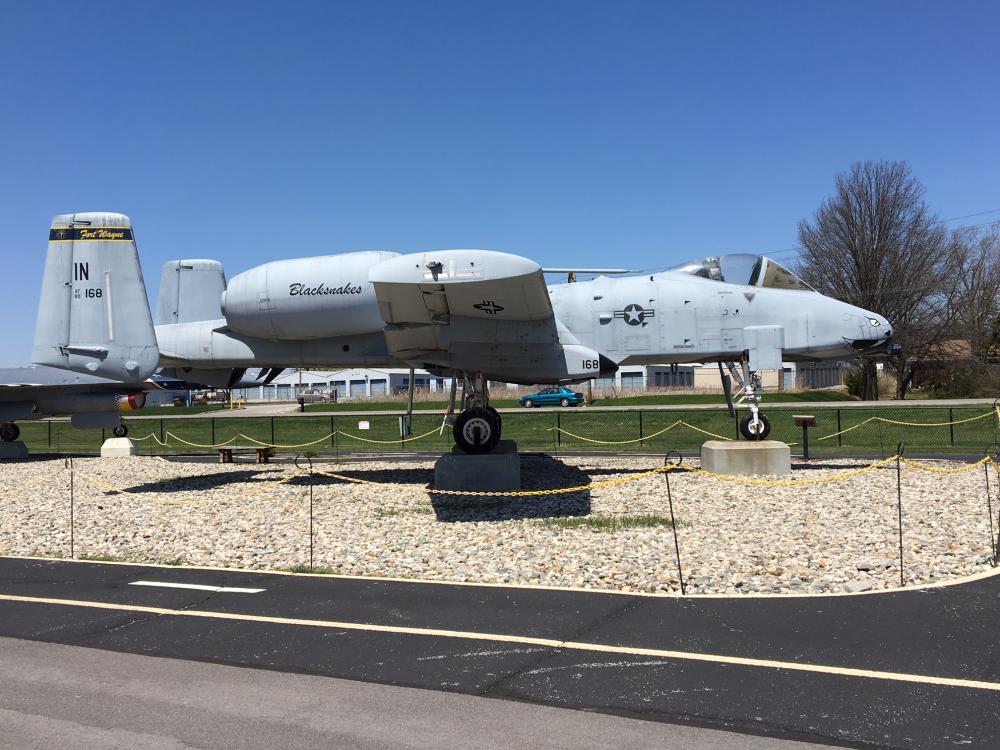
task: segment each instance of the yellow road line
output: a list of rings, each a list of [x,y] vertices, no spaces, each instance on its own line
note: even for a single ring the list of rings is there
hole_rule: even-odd
[[[911,683],[925,684],[1000,692],[1000,683],[938,676],[863,669],[716,654],[623,646],[496,633],[385,625],[365,623],[307,619],[199,610],[182,610],[158,607],[90,601],[0,594],[0,601],[5,601],[155,614],[167,616],[189,617],[296,626],[482,641],[538,646],[556,649],[627,655],[835,675]]]

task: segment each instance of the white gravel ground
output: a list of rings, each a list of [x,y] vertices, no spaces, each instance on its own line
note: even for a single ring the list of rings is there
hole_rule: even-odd
[[[679,592],[673,535],[669,526],[624,528],[565,527],[561,521],[577,516],[668,515],[664,477],[656,476],[581,493],[523,498],[477,499],[431,496],[425,490],[433,481],[433,462],[379,462],[346,464],[318,463],[316,468],[371,480],[379,484],[350,484],[322,477],[314,478],[315,566],[337,573],[463,581],[527,583],[634,591]],[[791,487],[747,486],[686,473],[671,478],[687,593],[785,592],[831,592],[889,588],[899,585],[895,466],[832,483]],[[77,556],[251,568],[287,569],[309,563],[309,486],[303,478],[279,484],[296,472],[290,465],[220,465],[139,457],[130,459],[76,459],[75,464],[75,552]],[[988,570],[992,559],[983,468],[956,475],[941,475],[903,467],[904,575],[907,586]],[[34,460],[20,463],[0,463],[0,553],[12,555],[70,556],[69,474],[61,460]],[[578,486],[661,465],[652,458],[523,458],[525,488]],[[821,460],[794,472],[795,479],[831,476],[867,461]],[[990,468],[991,487],[997,491],[996,473]],[[993,497],[994,527],[1000,503]]]

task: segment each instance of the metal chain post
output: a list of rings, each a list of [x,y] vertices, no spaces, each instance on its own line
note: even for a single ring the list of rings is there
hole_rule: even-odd
[[[310,456],[302,454],[297,454],[294,460],[294,464],[299,471],[303,471],[299,463],[299,458],[304,458],[308,463],[309,485],[309,568],[311,572],[314,568],[314,512],[313,463]]]
[[[683,460],[682,455],[677,451],[672,450],[665,454],[664,461],[664,466],[668,467],[664,474],[666,484],[670,516],[674,542],[679,581],[681,589],[682,595],[686,594],[686,589],[683,577],[676,520],[672,500],[672,493],[670,483],[670,473],[679,468]],[[672,457],[676,457],[676,463],[671,463]]]
[[[74,470],[72,457],[68,457],[64,459],[64,467],[68,468],[70,472],[70,558],[75,560],[75,527],[74,508],[75,504],[74,495]]]
[[[900,580],[900,587],[904,586],[903,538],[902,502],[901,499],[901,461],[905,446],[905,442],[900,442],[897,447],[896,467],[897,483],[897,498],[898,520],[899,542]]]
[[[991,561],[992,567],[996,567],[997,563],[997,549],[994,531],[991,491],[989,477],[989,461],[984,463],[984,471],[986,494],[989,523],[990,544],[992,555]],[[989,456],[988,452],[984,452],[985,457]]]

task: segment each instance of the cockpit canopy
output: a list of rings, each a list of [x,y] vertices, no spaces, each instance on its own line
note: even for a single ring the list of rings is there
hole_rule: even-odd
[[[736,253],[705,258],[701,260],[685,262],[668,270],[675,272],[686,273],[706,279],[728,283],[767,288],[804,290],[811,291],[815,290],[777,262],[765,256],[745,253]]]

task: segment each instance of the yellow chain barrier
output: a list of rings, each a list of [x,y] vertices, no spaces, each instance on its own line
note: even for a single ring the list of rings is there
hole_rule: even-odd
[[[667,432],[678,426],[683,426],[722,440],[732,441],[732,438],[716,434],[690,424],[682,420],[677,420],[666,428],[635,439],[616,441],[607,441],[594,439],[572,433],[560,427],[549,427],[547,431],[557,431],[568,436],[591,443],[609,445],[620,445],[636,443],[649,440]]]
[[[936,467],[924,464],[905,458],[901,458],[901,461],[909,466],[923,471],[941,474],[958,474],[970,471],[984,464],[991,463],[995,463],[992,457],[988,455],[973,464],[968,464],[959,468],[948,468]]]
[[[233,437],[225,441],[213,444],[201,444],[188,441],[168,431],[165,433],[166,437],[192,447],[216,449],[229,446],[240,439],[256,444],[262,447],[270,447],[280,449],[289,449],[309,447],[329,440],[335,435],[341,435],[351,439],[370,443],[389,444],[406,443],[427,437],[440,431],[438,427],[420,435],[386,440],[371,439],[338,430],[313,441],[297,444],[280,444],[261,441],[243,433],[239,433]],[[153,432],[143,437],[132,437],[137,443],[151,439],[162,446],[169,447],[169,443],[161,440]]]
[[[424,438],[440,431],[440,428],[435,428],[421,435],[388,440],[379,440],[366,438],[341,431],[336,432],[349,438],[369,443],[390,444],[409,442]]]

